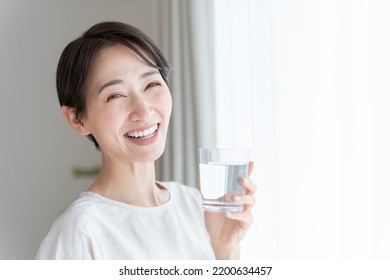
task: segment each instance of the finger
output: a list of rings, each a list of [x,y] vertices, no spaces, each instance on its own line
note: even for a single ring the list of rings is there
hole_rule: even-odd
[[[253,223],[253,217],[251,213],[245,212],[241,212],[235,213],[227,212],[226,215],[227,218],[239,221],[244,222],[250,225],[251,224]]]
[[[247,195],[251,195],[255,193],[257,189],[257,187],[255,183],[251,180],[246,178],[241,178],[240,182],[243,187],[245,188],[245,192]]]
[[[253,171],[254,167],[254,161],[250,161],[249,163],[248,170],[248,177],[250,177]]]
[[[249,214],[252,210],[252,209],[256,202],[256,200],[254,196],[246,195],[237,195],[233,197],[233,200],[236,202],[243,203],[244,205],[243,212],[249,212]]]
[[[237,195],[233,197],[234,201],[237,202],[243,203],[243,204],[252,206],[255,205],[256,201],[255,197],[250,195]]]

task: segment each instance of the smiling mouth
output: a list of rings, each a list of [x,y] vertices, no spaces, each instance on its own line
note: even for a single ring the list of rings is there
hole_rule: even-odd
[[[145,140],[153,137],[156,133],[159,127],[159,124],[154,124],[147,129],[138,131],[134,131],[126,133],[125,136],[131,139],[136,140]]]

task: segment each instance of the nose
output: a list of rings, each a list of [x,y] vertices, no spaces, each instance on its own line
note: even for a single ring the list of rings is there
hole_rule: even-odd
[[[145,121],[151,119],[152,115],[152,108],[149,101],[141,94],[134,94],[130,101],[130,120],[133,121]]]

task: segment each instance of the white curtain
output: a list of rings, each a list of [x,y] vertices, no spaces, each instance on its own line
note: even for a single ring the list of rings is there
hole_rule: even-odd
[[[198,156],[197,151],[198,147],[215,146],[215,123],[213,53],[213,2],[206,0],[157,0],[158,43],[173,68],[170,80],[170,86],[173,99],[173,109],[166,149],[156,168],[158,180],[174,180],[195,187],[198,183]]]
[[[243,244],[242,257],[252,259],[261,258],[270,259],[375,258],[390,258],[390,129],[390,19],[390,1],[365,0],[214,0],[216,102],[217,146],[252,148],[256,166],[253,178],[258,184],[257,204],[254,209],[255,224]]]

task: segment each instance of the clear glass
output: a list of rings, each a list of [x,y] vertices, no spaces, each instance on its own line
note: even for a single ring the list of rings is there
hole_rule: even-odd
[[[248,169],[250,157],[250,150],[224,149],[219,149],[199,148],[199,163],[200,185],[200,189],[203,199],[203,208],[205,211],[224,212],[243,212],[243,203],[233,201],[233,196],[243,194],[245,193],[245,189],[241,185],[239,180],[243,177],[248,177]]]

